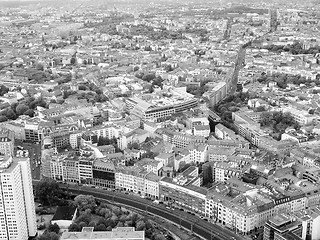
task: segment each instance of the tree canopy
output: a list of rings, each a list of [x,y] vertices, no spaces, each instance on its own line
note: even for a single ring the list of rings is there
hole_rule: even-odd
[[[9,88],[1,84],[0,87],[0,96],[4,96],[3,95],[9,92]]]
[[[80,211],[88,209],[92,210],[97,206],[95,198],[91,195],[78,195],[74,200],[77,206]]]
[[[37,183],[35,187],[35,196],[42,205],[47,206],[53,206],[58,203],[59,199],[59,198],[61,195],[61,189],[59,188],[59,184],[53,180],[49,179],[44,179]]]
[[[46,231],[46,232],[42,234],[42,235],[37,238],[37,240],[58,240],[60,239],[59,235],[54,232],[50,232]]]

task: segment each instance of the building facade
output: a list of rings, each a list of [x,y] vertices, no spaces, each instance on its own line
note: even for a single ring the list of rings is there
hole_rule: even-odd
[[[0,196],[0,239],[7,240],[26,240],[30,237],[34,237],[37,233],[36,218],[33,192],[31,174],[30,163],[28,158],[20,158],[4,157],[0,159],[0,190],[2,194]]]

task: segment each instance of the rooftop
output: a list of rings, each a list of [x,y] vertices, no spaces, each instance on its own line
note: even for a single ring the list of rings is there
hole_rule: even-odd
[[[111,230],[113,231],[97,232],[89,232],[85,231],[81,232],[64,232],[61,237],[62,240],[69,240],[73,239],[84,240],[94,239],[99,240],[140,240],[144,239],[144,231],[135,231],[134,228],[128,227],[118,227],[118,228]]]

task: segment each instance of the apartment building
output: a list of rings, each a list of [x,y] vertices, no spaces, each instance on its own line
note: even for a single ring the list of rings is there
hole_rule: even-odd
[[[159,199],[160,191],[159,186],[159,182],[161,178],[152,172],[150,172],[145,175],[145,196],[152,199]]]
[[[14,150],[14,132],[10,130],[4,129],[0,129],[0,153],[4,155],[11,155],[12,157]]]
[[[208,157],[208,161],[212,162],[213,161],[223,161],[227,160],[229,156],[235,155],[236,151],[236,148],[233,147],[229,148],[222,148],[214,146],[209,146],[208,149],[208,154],[207,152]]]
[[[63,167],[63,160],[58,158],[54,158],[49,160],[50,168],[50,177],[55,180],[59,181],[63,181],[64,180]]]
[[[267,137],[269,134],[265,132],[260,129],[260,124],[256,121],[251,118],[245,113],[232,112],[232,116],[233,120],[239,134],[249,141],[254,145],[258,147],[262,147],[265,145],[263,144],[262,144],[261,140],[263,137]]]
[[[160,169],[164,166],[164,162],[158,159],[159,160],[155,159],[145,158],[136,162],[135,165],[136,166],[140,167],[144,169],[148,172],[151,172],[155,174],[155,175],[159,175],[159,173]]]
[[[37,231],[36,218],[31,174],[30,163],[28,158],[13,158],[10,156],[0,157],[0,190],[2,194],[0,196],[0,239],[7,240],[26,240],[30,237],[36,237]]]
[[[207,126],[209,125],[209,121],[208,118],[200,117],[194,117],[190,118],[187,118],[186,121],[186,127],[190,129],[192,129],[196,126]]]
[[[239,177],[241,177],[243,173],[242,169],[239,164],[229,161],[231,162],[224,162],[216,161],[212,166],[212,178],[213,182],[225,182],[229,179],[233,177],[241,178]]]
[[[10,130],[14,133],[14,138],[17,139],[21,140],[25,140],[25,131],[24,124],[20,122],[10,121],[11,122],[7,121],[9,122],[3,122],[1,126],[3,128]]]
[[[197,145],[193,144],[189,144],[186,148],[189,152],[189,161],[187,162],[196,163],[202,163],[206,161],[207,160],[208,150],[208,145],[206,144],[201,144]]]
[[[205,215],[213,221],[216,221],[240,233],[248,233],[254,229],[263,226],[266,220],[273,215],[273,211],[274,203],[271,197],[262,192],[253,185],[242,183],[241,181],[234,179],[229,179],[227,185],[223,184],[215,185],[215,188],[208,192],[205,205]]]
[[[137,144],[143,143],[146,139],[146,138],[150,136],[150,133],[147,131],[140,128],[136,128],[138,129],[133,130],[128,133],[121,135],[118,140],[117,143],[120,149],[124,150],[125,149],[129,147],[127,146],[133,143],[139,143]]]
[[[160,193],[160,199],[164,201],[166,204],[182,208],[187,211],[191,211],[204,216],[205,210],[205,203],[206,199],[207,189],[197,186],[190,184],[188,180],[184,177],[180,177],[172,179],[173,178],[164,177],[159,181]]]
[[[80,182],[79,169],[79,162],[77,158],[73,157],[68,157],[64,159],[62,163],[63,167],[63,181],[73,183],[78,183]]]
[[[74,149],[78,147],[79,147],[80,143],[80,139],[84,132],[85,131],[80,130],[70,133],[69,138],[69,142],[70,146]]]
[[[96,138],[98,139],[101,137],[110,139],[115,138],[119,138],[119,136],[123,133],[123,129],[120,126],[113,123],[109,123],[102,126],[98,126],[90,129],[95,136],[96,134]]]
[[[284,113],[286,112],[290,113],[294,120],[302,126],[309,125],[316,122],[317,118],[318,118],[317,115],[315,115],[309,114],[307,110],[299,109],[295,108],[291,106],[286,107],[282,108],[282,110]]]
[[[93,179],[93,165],[94,159],[93,157],[81,156],[78,160],[78,164],[79,178],[80,182],[88,184],[91,184]]]
[[[92,182],[93,180],[93,185],[99,186],[100,187],[114,189],[115,187],[115,167],[114,162],[106,159],[100,158],[101,159],[96,159],[93,163],[93,177]]]
[[[117,189],[124,189],[122,190],[133,192],[142,196],[145,196],[157,199],[159,198],[159,182],[160,178],[152,172],[148,172],[144,169],[140,167],[136,166],[118,166],[116,169],[115,180],[116,184],[115,185]]]
[[[214,106],[224,99],[226,97],[227,93],[227,83],[225,82],[219,82],[211,91],[204,94],[204,97],[208,98],[210,102],[210,106]]]
[[[144,191],[143,180],[145,171],[143,170],[139,167],[133,166],[129,167],[123,166],[117,166],[116,171],[115,177],[116,183],[116,188],[118,189],[122,189],[126,191],[134,192],[140,194]]]
[[[41,141],[43,136],[42,132],[39,127],[39,123],[35,121],[27,121],[29,122],[25,122],[24,126],[25,130],[25,140],[31,142],[36,143]]]
[[[172,141],[169,141],[177,147],[181,148],[185,148],[190,144],[198,145],[199,144],[205,144],[207,140],[206,139],[205,137],[201,136],[196,136],[188,134],[177,133],[173,133],[172,138],[169,139]],[[165,142],[165,137],[164,140]]]
[[[209,137],[210,133],[210,126],[208,125],[198,125],[194,126],[192,130],[193,134],[194,135],[196,136]]]

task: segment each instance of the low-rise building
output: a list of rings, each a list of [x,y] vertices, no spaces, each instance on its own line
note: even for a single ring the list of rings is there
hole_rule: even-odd
[[[132,227],[118,227],[109,231],[105,231],[93,232],[93,228],[89,229],[87,227],[84,231],[82,228],[82,232],[64,232],[61,237],[61,240],[71,240],[75,239],[82,240],[99,240],[103,239],[112,240],[145,240],[145,232],[143,231],[137,231]]]

